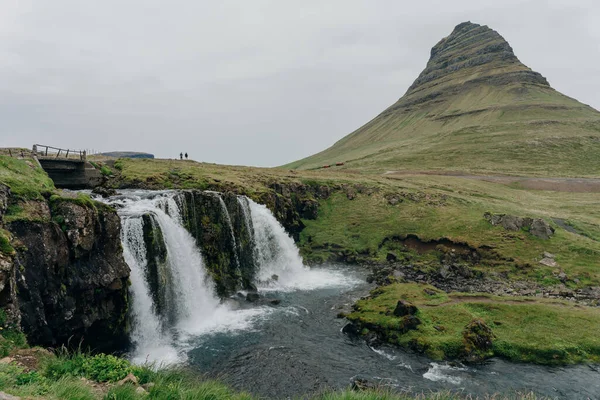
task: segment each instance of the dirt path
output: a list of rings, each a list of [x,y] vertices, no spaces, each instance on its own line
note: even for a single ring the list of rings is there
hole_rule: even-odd
[[[458,172],[420,171],[386,171],[383,176],[394,179],[400,179],[407,176],[425,175],[432,176],[449,176],[467,179],[478,180],[503,184],[517,184],[525,189],[570,192],[593,193],[600,193],[600,179],[594,178],[562,178],[546,177],[548,178],[534,177],[500,176],[484,175],[475,175]]]

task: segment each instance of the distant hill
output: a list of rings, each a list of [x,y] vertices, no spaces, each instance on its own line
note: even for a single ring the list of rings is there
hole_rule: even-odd
[[[458,25],[449,36],[443,39],[432,48],[430,60],[424,70],[399,100],[368,123],[322,152],[287,165],[286,168],[311,169],[338,162],[346,162],[343,168],[377,172],[389,170],[452,170],[485,173],[519,174],[546,176],[600,176],[600,112],[554,90],[543,76],[521,63],[510,46],[501,35],[486,26],[466,22]]]
[[[109,152],[101,153],[101,155],[118,158],[148,158],[153,159],[154,155],[149,153],[137,152],[118,151],[114,152]]]

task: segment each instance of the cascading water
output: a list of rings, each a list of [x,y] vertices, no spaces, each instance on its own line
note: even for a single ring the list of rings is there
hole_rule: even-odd
[[[125,259],[131,269],[132,315],[132,340],[135,346],[133,357],[134,361],[148,361],[171,362],[182,359],[173,346],[173,338],[179,338],[179,344],[191,335],[196,335],[217,329],[232,330],[245,328],[251,318],[259,313],[249,310],[245,312],[235,312],[222,304],[214,292],[212,280],[207,276],[200,252],[193,237],[181,224],[182,219],[179,207],[175,199],[177,192],[137,192],[111,199],[110,204],[118,205],[123,227],[122,238]],[[163,315],[157,315],[150,287],[146,277],[149,263],[147,257],[148,250],[145,243],[143,224],[143,215],[150,215],[152,220],[158,224],[166,247],[166,267],[171,277],[170,287],[164,289],[172,292],[171,301],[166,301],[162,311]]]
[[[244,248],[244,257],[252,257],[257,285],[263,296],[261,303],[249,303],[239,296],[221,301],[214,293],[215,283],[207,272],[201,255],[206,205],[213,211],[219,207],[215,202],[203,202],[201,191],[196,198],[189,193],[136,191],[126,191],[107,201],[117,208],[122,220],[122,237],[124,257],[131,269],[131,294],[132,340],[136,345],[130,356],[134,362],[155,361],[159,364],[188,360],[190,366],[202,373],[225,378],[236,388],[275,398],[296,397],[323,388],[315,383],[340,388],[346,387],[352,377],[362,376],[398,388],[407,388],[419,391],[459,389],[471,393],[490,393],[502,390],[521,390],[534,382],[542,394],[553,395],[557,381],[565,398],[590,398],[600,390],[597,369],[586,366],[548,370],[543,367],[519,365],[496,359],[475,368],[433,363],[428,359],[393,348],[372,348],[361,342],[352,341],[340,332],[345,322],[335,317],[341,306],[347,307],[368,291],[368,286],[360,281],[360,272],[353,268],[332,266],[321,269],[306,268],[293,241],[267,208],[241,196],[237,198],[239,207],[229,216],[210,214],[218,221],[213,225],[224,225],[228,216],[238,236],[233,238]],[[183,226],[200,233],[193,237]],[[228,240],[227,230],[217,240]],[[230,208],[233,200],[224,195]],[[231,260],[222,260],[227,266]]]
[[[184,226],[191,223],[198,227],[198,216],[182,215],[186,200],[182,192],[170,191],[157,192],[143,191],[129,191],[107,201],[117,207],[122,220],[122,239],[125,259],[131,269],[132,319],[132,342],[136,345],[131,358],[136,362],[152,361],[171,362],[183,360],[187,350],[198,344],[198,337],[208,333],[231,332],[248,329],[258,317],[268,315],[274,309],[265,306],[233,307],[223,302],[215,295],[214,282],[206,270],[201,253],[203,244],[192,236]],[[237,197],[245,231],[250,233],[253,247],[249,253],[256,268],[255,275],[259,290],[268,291],[308,290],[331,286],[346,286],[351,281],[338,272],[325,270],[312,270],[305,267],[293,240],[267,208],[243,196]],[[231,244],[236,253],[234,261],[239,270],[240,262],[238,256],[240,239],[236,238],[232,220],[224,201],[219,193],[205,191],[206,195],[218,197],[221,216],[231,237]],[[195,201],[192,195],[187,201]],[[188,208],[195,212],[194,205]],[[148,238],[148,232],[154,233]]]
[[[347,278],[338,272],[324,269],[311,269],[305,266],[293,239],[288,235],[284,228],[277,220],[268,208],[249,199],[246,199],[254,232],[255,252],[255,261],[259,268],[257,276],[261,290],[310,290],[325,287],[343,285],[341,286],[351,285],[356,281],[352,278]]]

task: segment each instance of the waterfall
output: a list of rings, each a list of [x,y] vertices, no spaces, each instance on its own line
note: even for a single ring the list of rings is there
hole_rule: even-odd
[[[172,344],[175,336],[181,339],[187,336],[218,329],[233,330],[246,328],[249,319],[258,313],[254,312],[234,312],[220,303],[220,299],[215,295],[213,287],[214,283],[206,273],[200,251],[192,235],[183,227],[180,209],[175,200],[177,192],[141,193],[136,191],[136,195],[129,195],[111,199],[110,203],[119,207],[118,211],[122,221],[122,239],[125,259],[131,269],[132,319],[132,328],[131,339],[135,346],[133,360],[143,362],[146,358],[163,362],[178,360],[178,355]],[[144,217],[149,215],[160,230],[166,252],[166,266],[170,279],[161,281],[159,286],[167,283],[170,287],[158,289],[171,292],[160,309],[161,316],[157,311],[158,307],[152,300],[153,294],[147,277],[150,263],[147,256],[149,252],[144,235]]]
[[[268,209],[243,196],[226,199],[232,208],[231,216],[221,194],[212,192],[143,191],[127,191],[122,195],[113,197],[105,201],[117,208],[122,222],[122,238],[124,257],[131,270],[131,339],[135,346],[132,356],[134,362],[154,361],[163,362],[180,361],[193,340],[207,333],[227,331],[231,332],[248,329],[259,316],[269,314],[273,309],[265,306],[248,308],[233,309],[216,295],[214,277],[222,282],[228,278],[228,274],[242,276],[243,280],[232,280],[235,291],[252,284],[253,279],[260,291],[279,290],[307,290],[338,285],[346,279],[333,271],[313,270],[306,267],[293,240]],[[211,274],[207,271],[202,252],[210,250],[212,255]],[[215,258],[215,247],[223,243],[222,250]],[[237,272],[228,266],[235,261]],[[220,225],[225,229],[220,234]]]
[[[342,276],[337,272],[324,269],[311,269],[305,266],[293,239],[287,233],[284,228],[266,206],[259,204],[246,197],[254,236],[255,249],[254,253],[255,263],[258,267],[257,276],[259,288],[263,290],[311,290],[326,287],[353,284],[353,279]]]

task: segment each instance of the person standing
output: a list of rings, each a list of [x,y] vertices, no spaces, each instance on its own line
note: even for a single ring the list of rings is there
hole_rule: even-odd
[[[186,161],[188,158],[188,154],[186,151],[185,155]]]
[[[180,153],[180,159],[183,160],[183,153]]]

